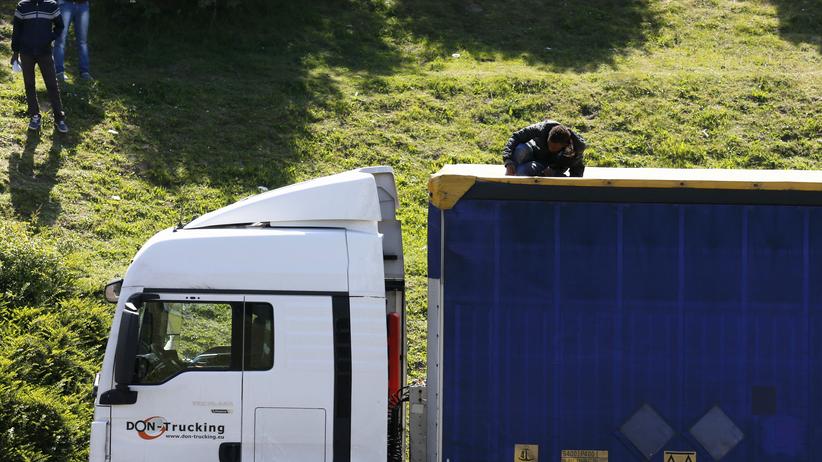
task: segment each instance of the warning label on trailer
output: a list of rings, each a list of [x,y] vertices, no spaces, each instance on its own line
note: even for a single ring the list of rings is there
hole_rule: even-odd
[[[600,450],[561,450],[561,462],[608,462],[608,451]]]
[[[696,462],[697,458],[696,459],[697,454],[693,451],[665,451],[663,459],[664,462]]]
[[[538,445],[528,444],[515,444],[514,457],[514,462],[538,462]]]

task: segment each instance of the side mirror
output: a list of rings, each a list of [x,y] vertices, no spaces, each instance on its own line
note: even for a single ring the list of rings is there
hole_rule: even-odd
[[[131,384],[134,373],[134,367],[138,344],[139,322],[139,316],[137,308],[133,303],[127,302],[122,313],[118,337],[117,347],[115,357],[115,366],[114,377],[118,386],[127,386]]]
[[[121,290],[123,282],[122,278],[110,281],[105,287],[105,297],[108,302],[113,303],[117,303]]]
[[[122,313],[115,355],[114,376],[116,387],[102,394],[99,403],[112,405],[119,404],[135,404],[138,392],[130,390],[129,386],[133,380],[138,343],[139,325],[139,316],[137,308],[132,302],[127,302]]]

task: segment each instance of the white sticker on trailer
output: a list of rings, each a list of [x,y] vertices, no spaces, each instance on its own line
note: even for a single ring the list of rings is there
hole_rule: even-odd
[[[561,455],[561,462],[608,462],[608,451],[600,450],[562,450]]]

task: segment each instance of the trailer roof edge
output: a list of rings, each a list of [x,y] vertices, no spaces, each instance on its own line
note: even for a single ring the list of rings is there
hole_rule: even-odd
[[[451,209],[477,182],[517,185],[530,185],[548,187],[562,187],[656,189],[697,189],[709,190],[822,192],[822,171],[772,170],[692,169],[623,168],[587,168],[583,178],[551,177],[522,177],[506,176],[502,165],[481,165],[459,164],[445,166],[429,179],[429,197],[432,204],[442,210]]]
[[[443,173],[447,168],[453,166],[446,166],[439,172],[431,177],[428,184],[429,192],[429,199],[437,208],[445,210],[450,209],[468,192],[475,183],[477,178],[473,176],[459,175]]]

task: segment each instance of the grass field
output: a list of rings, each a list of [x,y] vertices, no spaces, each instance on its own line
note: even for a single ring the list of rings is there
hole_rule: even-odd
[[[822,169],[822,5],[816,0],[323,0],[305,3],[272,0],[255,6],[189,18],[173,13],[142,17],[127,3],[94,3],[91,35],[93,83],[71,80],[63,88],[71,133],[60,137],[46,129],[38,136],[27,135],[22,79],[6,66],[0,68],[0,219],[10,223],[27,222],[34,237],[48,240],[74,277],[73,290],[83,301],[99,297],[102,284],[123,272],[143,241],[159,230],[268,188],[366,165],[393,165],[399,181],[409,291],[411,376],[425,377],[426,178],[446,163],[499,163],[502,145],[514,129],[547,117],[561,120],[583,134],[589,143],[588,166]],[[4,22],[0,58],[8,61],[10,24]],[[68,52],[68,72],[74,76],[75,54]],[[14,2],[7,1],[3,16],[10,19]]]

